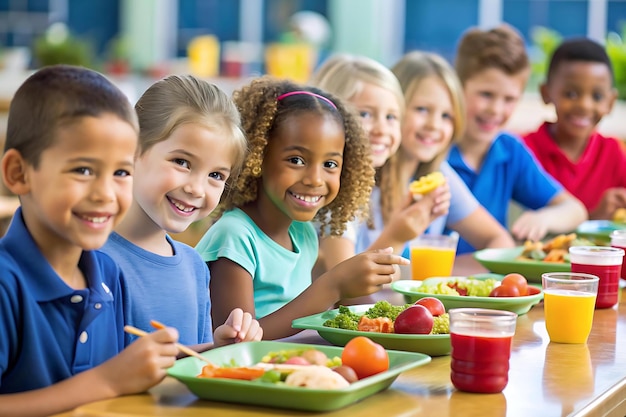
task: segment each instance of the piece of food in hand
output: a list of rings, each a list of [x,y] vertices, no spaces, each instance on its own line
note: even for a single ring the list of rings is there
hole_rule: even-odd
[[[342,375],[325,366],[313,365],[297,370],[288,375],[284,383],[289,386],[303,387],[315,389],[338,389],[348,387],[349,383]]]
[[[432,313],[425,306],[417,304],[409,307],[399,314],[394,323],[395,332],[399,334],[429,334],[432,330],[434,322]]]
[[[425,175],[414,181],[410,183],[410,192],[415,196],[422,196],[427,194],[431,192],[446,182],[444,175],[441,172],[438,171]]]
[[[617,208],[613,214],[612,220],[615,222],[624,223],[626,223],[626,208]]]

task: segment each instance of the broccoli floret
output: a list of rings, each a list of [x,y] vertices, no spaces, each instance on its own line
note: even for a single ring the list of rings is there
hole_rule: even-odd
[[[327,320],[323,323],[323,326],[327,327],[344,329],[351,330],[357,330],[360,315],[352,312],[349,308],[344,306],[340,306],[338,310],[338,314],[334,318]]]
[[[449,334],[450,331],[449,326],[449,314],[445,313],[439,316],[435,316],[433,322],[433,328],[430,334]]]
[[[407,304],[402,306],[395,306],[387,301],[378,301],[370,308],[365,312],[365,316],[369,318],[385,317],[390,319],[394,322],[398,315],[407,308],[411,304]]]

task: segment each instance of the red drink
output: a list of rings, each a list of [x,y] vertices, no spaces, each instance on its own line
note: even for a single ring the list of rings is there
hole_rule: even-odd
[[[622,265],[621,269],[620,276],[622,279],[626,280],[626,263],[623,262]],[[625,251],[626,253],[626,246],[621,246],[614,244],[610,245],[615,248],[621,249]]]
[[[577,273],[585,273],[598,276],[599,280],[595,309],[610,308],[618,303],[619,287],[619,279],[621,272],[624,250],[612,247],[592,246],[574,246],[569,249],[571,265],[571,271]]]
[[[592,265],[572,263],[571,266],[571,271],[577,273],[585,273],[598,276],[599,278],[598,291],[595,306],[596,309],[600,309],[613,307],[618,302],[619,284],[621,265]]]
[[[452,347],[451,360],[451,381],[456,388],[463,391],[479,393],[499,393],[506,387],[508,380],[509,360],[512,340],[512,336],[499,337],[495,336],[474,336],[451,333],[451,343]]]

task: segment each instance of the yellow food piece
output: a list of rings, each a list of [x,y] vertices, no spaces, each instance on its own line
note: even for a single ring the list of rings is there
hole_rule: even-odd
[[[427,194],[431,192],[438,187],[444,184],[446,180],[443,174],[437,171],[423,176],[416,180],[410,183],[410,192],[413,194],[418,194],[423,195]]]
[[[613,221],[622,223],[626,223],[626,208],[619,208],[614,212],[613,217]]]

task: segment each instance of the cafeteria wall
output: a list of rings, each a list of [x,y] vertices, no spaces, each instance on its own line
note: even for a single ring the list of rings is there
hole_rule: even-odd
[[[528,42],[533,26],[550,27],[564,36],[586,35],[602,39],[608,31],[620,32],[626,19],[626,3],[622,0],[255,0],[262,4],[260,16],[252,16],[242,19],[250,2],[239,0],[83,0],[0,0],[0,47],[31,46],[35,38],[43,33],[49,24],[58,21],[66,22],[71,32],[92,41],[97,52],[103,54],[112,39],[121,32],[137,39],[131,55],[140,58],[141,65],[149,65],[147,61],[184,56],[189,39],[202,34],[213,34],[221,41],[238,41],[243,31],[242,21],[260,20],[262,43],[277,41],[287,29],[287,18],[297,11],[309,10],[322,14],[330,21],[333,32],[333,40],[329,50],[364,54],[390,65],[407,50],[422,49],[437,52],[451,60],[461,33],[471,26],[487,26],[499,21],[505,21],[518,28]]]

